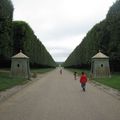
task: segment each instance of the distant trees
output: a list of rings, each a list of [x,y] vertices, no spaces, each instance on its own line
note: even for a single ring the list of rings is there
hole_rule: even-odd
[[[12,21],[13,15],[13,6],[10,0],[0,0],[0,67],[10,67],[10,61],[12,56],[16,54],[21,50],[23,50],[23,54],[24,53],[30,57],[30,60],[31,66],[36,67],[55,67],[56,65],[55,61],[53,59],[42,43],[40,41],[35,35],[34,33],[28,24],[22,21]]]
[[[97,24],[88,32],[86,36],[79,45],[75,49],[68,58],[65,62],[64,65],[66,67],[89,67],[90,65],[91,57],[97,53],[99,49],[104,53],[110,57],[110,65],[112,70],[115,71],[120,71],[120,66],[119,68],[120,62],[120,0],[117,0],[110,9],[107,14],[106,19],[101,22]]]

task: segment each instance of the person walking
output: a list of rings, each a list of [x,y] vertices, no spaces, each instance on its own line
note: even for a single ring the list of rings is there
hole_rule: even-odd
[[[74,73],[74,80],[76,80],[77,74],[76,70]]]
[[[87,79],[87,77],[85,73],[83,71],[80,77],[80,80],[81,86],[84,92],[85,92],[86,85]]]
[[[60,73],[62,76],[62,69],[60,69]]]

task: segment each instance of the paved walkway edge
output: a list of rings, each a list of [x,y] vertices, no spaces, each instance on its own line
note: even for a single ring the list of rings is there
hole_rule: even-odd
[[[110,95],[118,99],[119,101],[120,99],[120,91],[116,89],[110,87],[102,84],[98,82],[92,80],[92,81],[89,82],[91,85],[96,87],[100,89]]]
[[[19,85],[12,88],[8,89],[4,91],[1,91],[0,94],[0,103],[5,101],[7,99],[21,90],[29,85],[37,80],[38,80],[38,76],[37,78],[32,78],[30,81],[23,85]],[[107,86],[95,81],[89,81],[89,82],[91,85],[96,87],[110,95],[118,99],[119,101],[120,99],[120,91],[113,88]]]
[[[39,76],[35,78],[31,78],[31,80],[30,80],[26,83],[22,85],[17,85],[9,89],[7,89],[4,91],[0,91],[0,103],[3,102],[13,95],[17,93],[21,90],[28,86],[34,82],[38,80],[44,76],[45,75],[37,75]],[[47,73],[46,72],[46,74],[47,74]],[[41,76],[41,77],[40,78],[40,76]]]

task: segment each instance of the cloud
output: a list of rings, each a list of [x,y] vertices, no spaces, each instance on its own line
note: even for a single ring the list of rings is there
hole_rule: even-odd
[[[65,60],[75,48],[81,41],[82,39],[85,35],[86,34],[82,34],[77,36],[71,36],[73,37],[69,36],[65,37],[61,39],[61,38],[58,40],[53,40],[47,41],[46,40],[45,45],[47,49],[50,53],[51,55],[52,53],[52,55],[54,59],[54,60],[59,61],[65,61]],[[61,60],[60,58],[61,56]]]
[[[62,61],[66,59],[68,56],[73,50],[81,41],[88,31],[97,23],[104,19],[106,15],[109,8],[116,0],[12,0],[14,5],[14,20],[22,20],[28,22],[37,36],[42,42],[53,57],[56,60]]]
[[[66,36],[62,38],[55,39],[51,40],[48,40],[44,42],[46,46],[49,50],[55,48],[55,49],[59,49],[62,48],[60,49],[66,48],[70,50],[75,48],[81,41],[82,39],[85,35],[86,34],[82,34],[80,35],[76,36],[78,35],[72,36]]]
[[[44,28],[40,28],[39,31],[41,31],[40,35],[42,36],[40,37],[44,36],[44,40],[47,40],[58,39],[70,36],[77,36],[83,34],[91,28],[89,27],[93,27],[92,26],[94,22],[95,21],[90,21],[87,23],[82,22],[84,23],[73,23],[67,22],[66,24],[60,23],[59,25],[53,26],[49,24],[50,25],[45,25]]]
[[[55,54],[55,52],[52,54],[54,58],[57,62],[64,61],[66,59],[66,55],[68,58],[69,54],[69,51],[64,51],[62,52],[56,52]]]

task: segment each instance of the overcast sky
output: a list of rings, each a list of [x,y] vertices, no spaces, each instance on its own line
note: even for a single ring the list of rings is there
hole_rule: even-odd
[[[12,0],[14,7],[14,20],[21,20],[25,21],[30,25],[33,30],[35,34],[40,40],[41,41],[52,56],[55,61],[65,61],[70,54],[81,41],[89,30],[97,23],[105,19],[107,13],[110,7],[116,0]]]

